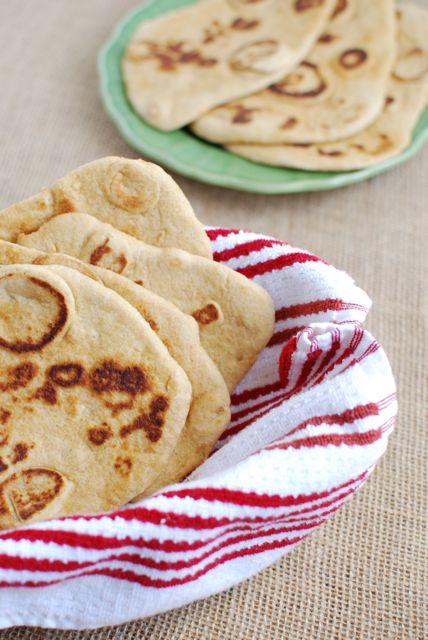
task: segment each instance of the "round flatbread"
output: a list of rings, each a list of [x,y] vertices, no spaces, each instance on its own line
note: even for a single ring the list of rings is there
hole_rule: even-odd
[[[191,386],[185,374],[156,335],[133,307],[117,294],[77,271],[61,266],[10,265],[0,267],[0,530],[43,519],[70,514],[102,511],[117,507],[127,502],[149,485],[159,474],[176,444],[187,417],[191,396]]]
[[[117,272],[172,302],[182,311],[192,316],[198,322],[202,344],[223,375],[229,390],[235,387],[251,366],[272,335],[274,324],[274,312],[272,300],[264,289],[244,276],[221,264],[175,249],[161,249],[145,244],[90,216],[83,214],[67,214],[53,218],[32,234],[19,236],[19,243],[42,251],[66,253],[90,264],[95,264]]]
[[[393,0],[338,0],[335,10],[317,44],[300,65],[286,76],[263,91],[221,106],[205,114],[192,125],[192,130],[198,135],[209,140],[223,144],[240,143],[262,144],[299,143],[318,143],[349,137],[369,125],[382,112],[387,84],[395,58],[395,4]]]
[[[329,171],[340,171],[360,169],[376,164],[398,155],[410,145],[413,129],[427,104],[428,96],[428,12],[420,7],[406,4],[397,10],[398,22],[398,56],[387,87],[384,109],[378,118],[366,129],[349,138],[332,143],[317,144],[263,145],[229,145],[229,150],[253,161],[277,166],[294,167],[308,170]]]
[[[109,270],[87,264],[64,254],[48,254],[30,248],[0,240],[0,264],[32,263],[37,264],[59,264],[79,271],[100,282],[120,295],[136,309],[162,341],[171,355],[183,369],[189,379],[192,389],[192,398],[186,422],[175,447],[159,476],[141,494],[148,495],[161,487],[180,480],[205,460],[228,423],[230,418],[230,398],[224,381],[218,369],[201,345],[197,322],[191,317],[181,312],[176,306],[152,292]]]
[[[203,0],[151,20],[145,21],[136,30],[127,46],[123,60],[123,73],[129,100],[139,114],[153,126],[168,131],[184,126],[215,106],[257,91],[278,80],[303,59],[323,29],[335,0]]]
[[[48,219],[67,212],[84,211],[113,226],[150,244],[163,247],[176,247],[208,258],[212,257],[211,246],[203,225],[197,220],[190,204],[177,184],[161,167],[148,162],[115,157],[105,157],[78,168],[39,193],[0,212],[0,238],[14,242],[19,234],[34,231]]]

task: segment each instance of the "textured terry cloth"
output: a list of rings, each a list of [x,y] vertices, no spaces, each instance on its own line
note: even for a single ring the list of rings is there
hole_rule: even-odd
[[[371,304],[368,296],[345,274],[310,253],[266,236],[230,229],[209,229],[215,259],[251,278],[270,291],[276,310],[275,333],[255,364],[232,395],[232,419],[212,456],[183,483],[169,486],[151,498],[108,514],[55,519],[0,534],[0,623],[3,627],[22,624],[61,628],[88,628],[121,623],[165,611],[222,591],[252,575],[291,550],[323,523],[364,484],[384,451],[396,416],[395,384],[387,358],[381,346],[361,325]]]

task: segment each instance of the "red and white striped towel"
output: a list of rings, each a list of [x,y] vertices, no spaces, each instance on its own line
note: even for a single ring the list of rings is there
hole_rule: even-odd
[[[146,500],[105,515],[67,517],[36,524],[0,534],[0,626],[29,625],[64,628],[86,628],[112,625],[169,610],[226,589],[254,574],[281,557],[332,515],[366,480],[386,448],[396,415],[395,384],[388,361],[379,343],[361,326],[370,306],[369,298],[347,275],[309,253],[268,237],[244,231],[209,228],[215,258],[256,281],[270,292],[276,308],[276,332],[256,363],[232,396],[232,420],[211,457],[182,484],[173,485]]]

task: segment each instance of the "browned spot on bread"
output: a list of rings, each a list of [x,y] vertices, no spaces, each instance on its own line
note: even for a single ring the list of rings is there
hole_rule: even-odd
[[[142,286],[144,286],[144,284],[142,280],[135,280],[134,282],[139,285]]]
[[[0,473],[1,473],[8,469],[8,465],[4,462],[2,458],[0,458]]]
[[[142,41],[128,49],[126,56],[130,61],[137,62],[151,60],[158,62],[158,70],[166,72],[175,71],[180,64],[191,64],[202,67],[210,67],[216,65],[218,61],[213,58],[207,58],[196,48],[191,48],[182,41],[173,42],[165,45],[149,41]]]
[[[13,454],[12,463],[15,464],[23,460],[27,457],[29,449],[29,446],[25,443],[21,442],[16,444],[13,450]]]
[[[62,364],[54,365],[50,367],[47,373],[48,377],[56,384],[62,387],[71,387],[80,384],[84,378],[84,370],[81,364],[75,363],[64,363]]]
[[[54,405],[57,401],[57,392],[53,384],[48,381],[41,387],[37,390],[34,396],[37,399],[41,400],[47,404]]]
[[[215,321],[219,318],[219,313],[217,308],[214,303],[209,303],[204,307],[192,313],[192,315],[197,322],[203,325],[207,325]]]
[[[358,67],[364,63],[368,57],[368,53],[363,49],[357,48],[347,50],[342,53],[339,59],[340,63],[344,68],[349,69],[353,69]]]
[[[385,101],[385,105],[388,106],[396,101],[395,100],[392,96],[387,96]]]
[[[110,253],[111,249],[108,245],[109,241],[108,237],[104,242],[93,250],[89,258],[90,264],[95,265],[99,263],[99,262],[106,253]]]
[[[103,444],[113,435],[110,427],[107,426],[103,427],[96,427],[88,429],[87,434],[90,441],[93,445],[99,446]]]
[[[75,207],[71,200],[64,196],[59,199],[59,200],[56,206],[55,207],[55,213],[60,214],[70,213],[75,211]]]
[[[41,350],[47,344],[53,340],[66,323],[68,313],[66,303],[63,295],[48,283],[35,277],[29,277],[29,280],[34,284],[49,292],[50,295],[55,298],[58,308],[58,313],[56,319],[51,323],[48,331],[44,334],[35,342],[28,338],[25,340],[17,340],[13,342],[8,341],[0,336],[0,346],[11,351],[20,353]]]
[[[53,470],[40,468],[32,468],[13,475],[4,482],[0,487],[0,511],[6,512],[10,510],[6,506],[5,496],[7,496],[13,505],[16,514],[21,521],[27,520],[50,504],[59,494],[64,484],[64,480],[62,476],[59,472]]]
[[[244,18],[238,17],[238,18],[234,20],[231,24],[232,29],[239,30],[250,30],[256,28],[260,23],[260,21],[256,19],[250,20],[245,20]]]
[[[121,437],[125,437],[137,430],[144,430],[148,438],[152,442],[157,442],[160,438],[162,434],[162,429],[164,421],[164,414],[169,405],[167,397],[159,396],[150,403],[150,409],[148,413],[144,413],[139,416],[131,423],[121,428],[120,433]]]
[[[132,408],[134,403],[133,400],[130,400],[126,402],[119,402],[115,403],[111,402],[106,402],[105,405],[109,408],[111,409],[113,417],[114,416],[115,416],[122,411],[127,409],[131,409]]]
[[[0,412],[0,423],[4,425],[7,422],[11,415],[11,413],[10,411],[5,409],[1,409]]]
[[[126,267],[128,263],[127,264],[127,260],[124,254],[122,253],[116,258],[115,262],[117,262],[119,266],[118,270],[116,271],[121,274]]]
[[[317,151],[319,155],[324,156],[338,157],[344,155],[342,151],[338,150],[330,150],[330,151],[322,149],[323,148],[317,148]]]
[[[93,389],[98,393],[114,391],[122,391],[133,395],[144,392],[149,388],[148,382],[145,374],[142,368],[137,366],[127,366],[123,367],[111,360],[102,362],[102,364],[91,371],[90,376],[90,383]]]
[[[301,143],[295,142],[297,143],[291,143],[287,146],[289,146],[304,148],[309,148],[314,145],[311,144],[313,143]]]
[[[24,363],[8,370],[8,380],[5,382],[0,382],[0,391],[4,391],[15,390],[19,388],[27,386],[28,384],[37,373],[37,367],[31,363]]]
[[[236,124],[243,124],[248,123],[252,121],[252,114],[257,110],[253,108],[247,108],[240,104],[236,105],[230,105],[228,108],[234,111],[234,114],[232,118],[232,122]]]
[[[318,7],[324,4],[324,0],[295,0],[294,7],[297,12],[300,12],[308,10],[314,8]]]
[[[294,127],[298,122],[298,119],[294,117],[289,117],[291,118],[287,118],[283,123],[280,128],[284,130],[290,129]]]
[[[203,43],[208,44],[213,42],[225,33],[225,27],[217,20],[213,20],[209,26],[204,29],[204,36]]]
[[[129,475],[130,472],[132,468],[132,462],[130,458],[126,457],[127,458],[119,457],[118,457],[115,462],[114,466],[116,470],[120,475],[125,476]]]
[[[325,33],[318,38],[318,43],[325,44],[332,42],[337,39],[337,36],[333,35],[334,34]]]
[[[273,84],[269,86],[269,90],[274,93],[291,97],[300,98],[308,98],[317,96],[327,89],[327,85],[316,64],[304,60],[295,71],[287,75],[282,81]],[[299,84],[309,77],[313,86],[309,89],[299,89]]]
[[[378,155],[386,151],[392,146],[392,142],[388,135],[383,133],[378,133],[378,144],[371,149],[368,148],[364,145],[359,143],[355,143],[350,146],[358,150],[373,156]]]
[[[348,4],[348,0],[336,0],[336,5],[331,17],[333,19],[345,10]]]

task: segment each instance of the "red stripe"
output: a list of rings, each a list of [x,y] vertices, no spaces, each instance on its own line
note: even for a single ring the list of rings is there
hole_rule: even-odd
[[[111,570],[107,569],[93,570],[82,572],[77,575],[51,581],[28,581],[24,582],[8,581],[0,581],[0,587],[35,587],[46,586],[60,583],[68,580],[91,575],[98,575],[125,580],[148,587],[160,588],[164,588],[182,585],[196,580],[215,568],[231,560],[265,551],[277,549],[296,544],[310,534],[298,538],[269,542],[258,544],[248,548],[230,552],[221,556],[198,571],[182,578],[176,578],[168,580],[154,579],[146,575],[138,575],[131,571],[126,571],[119,569]]]
[[[189,497],[195,500],[202,500],[215,501],[232,504],[240,506],[249,506],[263,508],[270,508],[294,506],[321,499],[330,495],[335,492],[348,486],[360,478],[359,477],[322,492],[316,492],[309,494],[289,495],[283,496],[276,494],[261,494],[254,492],[246,492],[239,490],[235,490],[224,488],[211,487],[191,488],[184,488],[162,492],[163,497]]]
[[[214,241],[219,237],[226,237],[235,234],[239,234],[240,230],[235,229],[231,228],[216,228],[214,229],[205,230],[208,236],[212,243]]]
[[[364,445],[371,444],[382,437],[382,430],[379,428],[364,432],[343,434],[325,434],[317,436],[310,436],[303,438],[269,447],[270,450],[277,449],[285,450],[291,448],[295,449],[306,448],[317,446],[322,446],[322,447],[330,445],[337,446],[344,444],[351,446],[358,445]]]
[[[324,300],[319,300],[283,307],[276,311],[275,317],[277,321],[300,317],[300,316],[311,315],[331,311],[338,311],[354,309],[366,312],[369,310],[365,307],[356,303],[346,302],[340,299],[322,299]]]
[[[316,262],[322,262],[319,258],[314,255],[302,252],[296,252],[288,254],[282,255],[275,258],[252,265],[236,269],[236,271],[244,275],[249,278],[288,267],[297,263]]]
[[[287,343],[281,352],[278,365],[279,371],[280,381],[283,387],[287,387],[289,380],[289,376],[292,364],[293,355],[296,351],[297,343],[297,337],[292,337]]]
[[[238,394],[236,393],[232,394],[231,399],[231,404],[235,406],[268,394],[282,389],[282,384],[278,379],[276,382],[246,390]]]
[[[267,346],[268,347],[276,346],[276,345],[285,343],[299,332],[305,329],[305,326],[296,326],[294,327],[288,327],[273,334]]]
[[[52,572],[72,571],[84,568],[95,567],[100,563],[115,561],[125,562],[161,571],[177,571],[194,567],[219,551],[233,545],[248,541],[252,541],[264,537],[288,533],[301,532],[308,529],[312,529],[322,524],[325,520],[319,520],[309,524],[271,528],[266,528],[266,524],[255,531],[230,537],[201,554],[193,556],[185,560],[172,561],[158,560],[135,553],[114,553],[92,561],[66,560],[56,560],[32,558],[24,558],[0,553],[0,569],[5,569]]]
[[[259,251],[264,248],[284,244],[280,240],[270,239],[262,239],[251,240],[241,244],[238,244],[233,247],[219,251],[214,252],[213,256],[216,261],[224,262],[233,258],[247,256],[253,252]]]

